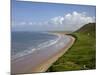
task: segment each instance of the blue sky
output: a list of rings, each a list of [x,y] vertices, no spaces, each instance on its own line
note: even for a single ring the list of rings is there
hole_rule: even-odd
[[[90,17],[93,18],[97,15],[94,14],[96,14],[95,12],[96,8],[95,6],[83,5],[77,5],[67,4],[63,4],[47,3],[42,3],[34,2],[18,1],[12,0],[12,25],[13,30],[22,30],[23,32],[23,28],[25,30],[42,31],[40,30],[46,31],[50,30],[50,28],[54,30],[66,30],[64,29],[63,29],[65,25],[62,25],[62,27],[58,27],[60,26],[60,24],[55,27],[52,27],[56,24],[53,23],[47,24],[47,27],[43,24],[45,23],[42,24],[42,22],[47,22],[53,18],[61,16],[60,17],[60,18],[66,16],[64,15],[72,14],[70,15],[74,14],[75,11],[78,14],[84,13],[86,15],[84,16],[88,16],[86,18]],[[45,26],[46,28],[43,28],[43,25]],[[40,25],[39,23],[41,23],[41,27]],[[58,18],[57,21],[59,21]],[[30,23],[31,25],[31,26],[29,25]],[[70,24],[69,24],[70,26],[72,25]],[[69,30],[68,26],[67,27]],[[71,29],[72,30],[74,27]],[[64,22],[63,24],[65,24]],[[23,25],[20,25],[21,24]]]

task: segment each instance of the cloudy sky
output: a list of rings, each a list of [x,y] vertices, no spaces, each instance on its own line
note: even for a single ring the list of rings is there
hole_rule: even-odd
[[[12,0],[12,28],[13,31],[74,31],[78,29],[84,25],[85,24],[95,22],[96,13],[95,10],[96,12],[96,7],[94,6],[79,5],[65,4],[43,3],[30,2],[18,1]]]

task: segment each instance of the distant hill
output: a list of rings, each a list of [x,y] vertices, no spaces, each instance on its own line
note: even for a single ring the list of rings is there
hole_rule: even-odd
[[[91,23],[87,24],[82,27],[77,31],[75,32],[85,32],[83,33],[94,31],[96,30],[96,23]]]
[[[96,32],[96,23],[89,23],[85,25],[75,32],[77,32],[82,33],[90,35],[95,36]]]

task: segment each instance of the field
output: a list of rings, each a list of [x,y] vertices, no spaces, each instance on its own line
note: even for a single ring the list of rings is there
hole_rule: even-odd
[[[84,70],[95,69],[96,67],[96,38],[95,33],[96,35],[95,30],[96,32],[95,26],[96,28],[95,24],[96,25],[95,23],[90,23],[88,24],[83,26],[82,28],[75,32],[71,34],[68,35],[71,35],[76,38],[76,40],[72,47],[61,57],[47,70],[47,72],[51,72],[64,71],[80,70]]]

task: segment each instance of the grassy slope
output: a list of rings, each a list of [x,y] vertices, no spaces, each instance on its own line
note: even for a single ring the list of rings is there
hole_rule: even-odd
[[[95,59],[96,61],[95,53],[96,55],[96,51],[95,40],[96,42],[95,37],[95,23],[90,23],[86,25],[77,31],[70,35],[72,35],[76,37],[76,39],[75,44],[60,58],[47,70],[48,72],[61,71],[77,70],[93,69],[97,68],[96,67],[95,63],[96,65]]]

